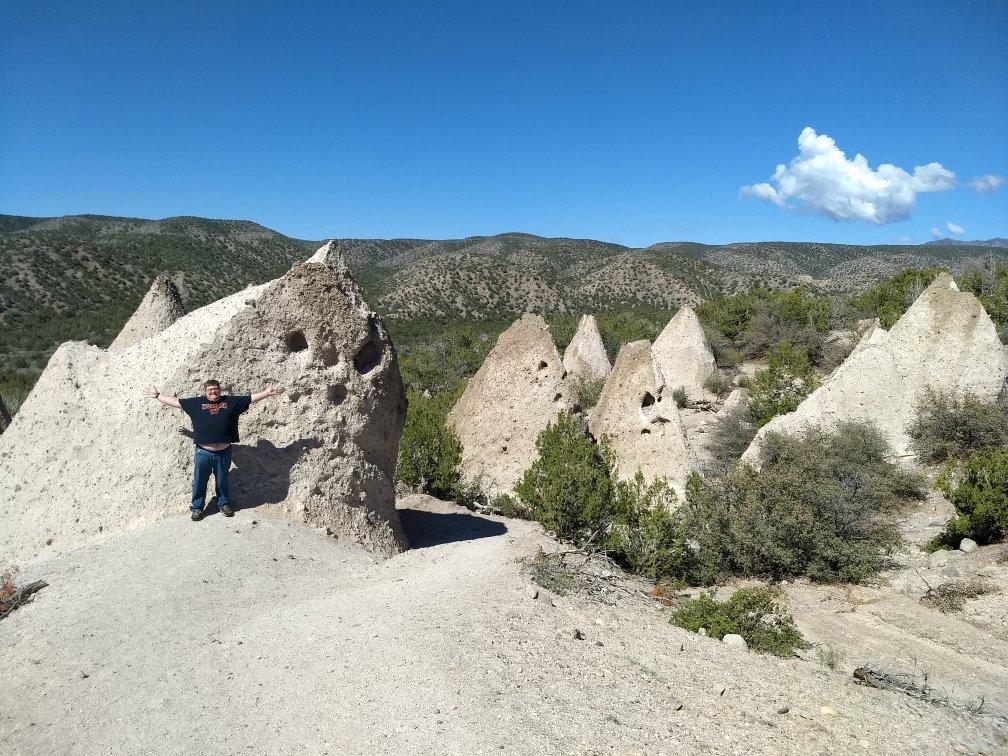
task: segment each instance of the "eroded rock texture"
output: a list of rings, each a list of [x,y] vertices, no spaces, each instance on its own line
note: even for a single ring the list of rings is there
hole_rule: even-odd
[[[155,278],[154,282],[134,313],[118,335],[109,346],[109,350],[125,348],[160,333],[170,326],[185,313],[180,294],[174,282],[162,275]]]
[[[716,370],[714,355],[699,320],[691,307],[684,306],[673,317],[655,340],[652,350],[657,367],[670,391],[682,387],[690,399],[710,399],[714,396],[703,386]]]
[[[611,365],[594,315],[582,315],[576,333],[564,353],[563,364],[571,380],[584,379],[604,379],[611,372]]]

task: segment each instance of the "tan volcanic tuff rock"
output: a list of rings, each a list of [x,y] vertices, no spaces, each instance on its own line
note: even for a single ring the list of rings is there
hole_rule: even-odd
[[[143,388],[154,383],[167,395],[201,395],[203,379],[218,378],[227,394],[247,394],[274,385],[285,387],[285,394],[256,403],[239,421],[242,442],[234,446],[231,492],[236,508],[260,507],[262,511],[327,528],[384,555],[407,548],[394,505],[394,473],[406,406],[395,350],[380,319],[361,302],[353,306],[347,292],[353,282],[325,264],[304,263],[272,282],[245,290],[193,312],[144,342],[144,348],[107,351],[79,342],[67,342],[57,350],[10,427],[0,437],[0,552],[15,560],[64,549],[187,511],[191,492],[193,445],[188,417],[143,395]]]
[[[713,398],[712,394],[704,387],[704,383],[716,370],[714,355],[699,320],[691,307],[683,306],[673,317],[659,335],[652,346],[655,362],[669,392],[682,386],[690,398]]]
[[[906,428],[916,415],[916,409],[928,386],[940,392],[972,392],[988,402],[997,397],[1008,373],[1008,359],[991,320],[978,299],[970,293],[960,292],[948,274],[942,274],[930,285],[887,333],[877,326],[866,333],[852,353],[820,387],[806,398],[794,412],[779,416],[763,427],[743,456],[743,461],[758,465],[762,441],[769,432],[796,433],[809,426],[831,427],[841,420],[873,421],[880,428],[898,457],[911,457],[912,451]]]
[[[602,339],[598,329],[596,318],[592,315],[583,315],[580,319],[576,333],[565,351],[563,358],[563,364],[571,378],[585,378],[604,379],[611,372],[611,365]]]
[[[620,351],[597,404],[590,413],[589,428],[597,439],[607,438],[616,457],[618,474],[621,479],[631,480],[639,469],[647,479],[665,477],[681,498],[690,473],[697,468],[697,460],[688,442],[678,408],[653,359],[650,341],[643,340],[624,345]]]
[[[540,433],[559,412],[574,406],[571,390],[562,361],[542,316],[526,314],[501,334],[479,370],[468,382],[464,392],[446,419],[458,436],[462,446],[462,466],[465,477],[482,479],[483,485],[492,493],[509,493],[538,456],[534,443]]]
[[[164,275],[159,275],[155,279],[151,287],[130,319],[110,345],[109,349],[122,349],[160,333],[185,314],[180,294],[174,282]]]

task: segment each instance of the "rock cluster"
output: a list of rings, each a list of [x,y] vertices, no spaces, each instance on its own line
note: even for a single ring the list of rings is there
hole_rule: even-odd
[[[888,332],[876,325],[866,331],[850,356],[794,412],[776,417],[762,428],[741,459],[758,465],[763,439],[771,432],[795,434],[810,426],[830,427],[843,420],[872,421],[880,429],[899,458],[913,456],[906,428],[915,417],[918,405],[928,389],[951,393],[968,391],[990,402],[997,397],[1008,374],[1008,356],[1001,344],[992,321],[975,295],[960,292],[951,277],[943,273],[929,286]]]
[[[501,334],[479,370],[468,382],[463,394],[448,415],[448,423],[458,435],[462,448],[462,469],[467,478],[479,480],[491,494],[510,492],[538,456],[535,446],[536,439],[559,412],[574,407],[571,384],[545,321],[540,315],[526,314]]]
[[[110,345],[108,349],[123,349],[150,337],[160,333],[170,326],[185,313],[180,294],[174,282],[164,275],[159,275],[155,279],[151,287],[130,319]]]
[[[611,366],[595,317],[591,315],[582,315],[576,333],[564,353],[563,363],[569,377],[573,379],[604,379],[610,374]]]
[[[193,456],[188,417],[143,396],[144,387],[154,383],[166,394],[199,396],[203,379],[218,378],[227,394],[249,393],[274,384],[285,388],[284,395],[255,404],[240,420],[242,442],[234,447],[231,493],[237,509],[256,506],[312,524],[357,541],[376,552],[390,555],[407,547],[394,506],[394,473],[406,406],[395,350],[380,318],[369,310],[340,262],[323,259],[298,265],[278,280],[242,291],[191,313],[132,347],[106,351],[82,342],[66,342],[56,352],[9,429],[0,436],[0,550],[15,560],[70,547],[187,510]]]

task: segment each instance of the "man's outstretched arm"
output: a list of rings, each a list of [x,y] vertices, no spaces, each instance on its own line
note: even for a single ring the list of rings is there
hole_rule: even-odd
[[[156,399],[165,406],[181,409],[180,401],[176,397],[163,394],[155,387],[151,386],[146,389],[145,395],[151,398]]]
[[[252,393],[250,397],[252,404],[266,398],[279,395],[283,392],[281,388],[273,387],[260,392]]]

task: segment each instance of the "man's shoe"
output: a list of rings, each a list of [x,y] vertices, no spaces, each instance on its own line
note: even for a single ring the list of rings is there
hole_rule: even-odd
[[[219,507],[218,511],[222,514],[227,517],[232,517],[235,513],[233,509],[228,505],[224,505]]]
[[[197,522],[203,519],[204,515],[202,511],[191,511],[191,521]]]

